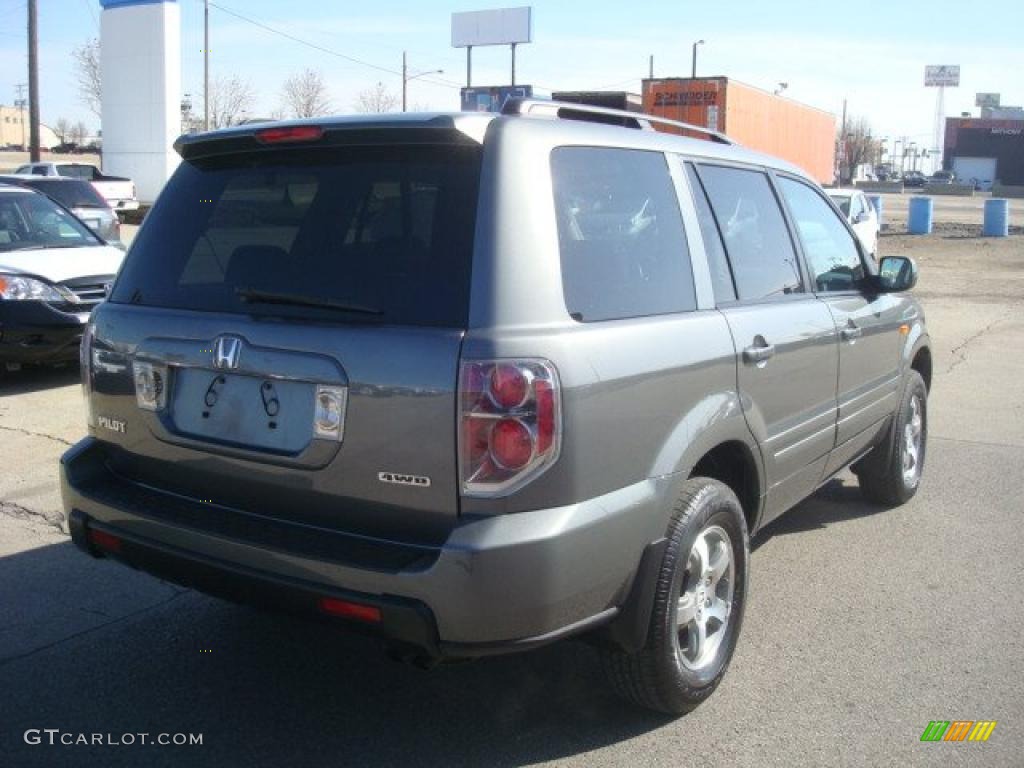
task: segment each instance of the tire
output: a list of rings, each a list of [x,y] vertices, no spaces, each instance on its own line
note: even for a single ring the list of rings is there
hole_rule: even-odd
[[[693,710],[713,693],[726,673],[741,627],[746,598],[749,551],[748,533],[742,507],[731,489],[719,481],[697,476],[686,481],[673,511],[666,535],[668,543],[657,577],[653,606],[645,645],[634,654],[613,646],[602,647],[602,663],[611,686],[620,696],[640,706],[676,716]],[[707,565],[720,572],[709,585],[706,579]],[[699,652],[699,621],[705,628],[703,653]],[[680,627],[681,609],[691,619]],[[727,553],[728,563],[721,561]]]
[[[897,506],[907,502],[916,494],[921,481],[927,450],[927,389],[921,375],[912,368],[908,374],[898,410],[885,440],[852,468],[858,477],[862,493],[869,501],[886,506]]]

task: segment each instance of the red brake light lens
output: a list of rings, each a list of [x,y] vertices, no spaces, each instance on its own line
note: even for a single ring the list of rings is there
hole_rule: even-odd
[[[331,615],[373,623],[379,623],[382,617],[380,609],[375,606],[367,605],[334,598],[322,597],[318,603],[320,610]]]
[[[506,418],[499,421],[493,426],[490,436],[490,449],[492,456],[500,467],[510,470],[520,470],[528,464],[534,451],[534,442],[533,437],[529,429],[523,422],[516,419]]]
[[[88,534],[90,541],[95,545],[101,549],[116,553],[120,552],[122,547],[122,540],[118,537],[112,534],[96,529],[90,528]]]
[[[562,431],[558,377],[553,365],[545,360],[521,360],[468,361],[461,364],[459,391],[460,406],[459,457],[463,494],[477,496],[499,496],[511,493],[541,473],[558,459]]]
[[[286,126],[262,129],[256,132],[255,136],[258,141],[265,144],[314,141],[320,139],[324,132],[321,126]]]
[[[524,370],[514,365],[506,364],[498,364],[493,370],[490,377],[490,394],[494,402],[499,408],[511,409],[522,405],[529,391],[530,383]]]

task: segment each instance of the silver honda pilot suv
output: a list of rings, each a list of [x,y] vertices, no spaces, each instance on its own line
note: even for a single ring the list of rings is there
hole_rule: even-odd
[[[63,497],[71,532],[78,547],[206,592],[309,614],[340,627],[373,631],[400,657],[426,662],[516,651],[583,634],[598,645],[614,688],[641,705],[673,714],[691,710],[719,685],[736,646],[747,598],[750,536],[850,465],[868,499],[887,506],[906,502],[918,489],[925,458],[931,357],[922,308],[906,294],[918,277],[909,258],[868,259],[846,221],[814,181],[793,165],[734,146],[724,136],[643,115],[548,102],[518,101],[498,115],[383,115],[244,126],[178,139],[182,161],[138,234],[107,300],[94,312],[81,348],[90,433],[61,459]]]

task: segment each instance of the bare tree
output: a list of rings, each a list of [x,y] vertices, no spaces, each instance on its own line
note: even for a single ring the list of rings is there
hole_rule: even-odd
[[[870,124],[865,117],[852,117],[847,120],[845,131],[845,135],[840,136],[841,159],[840,172],[842,183],[847,183],[852,179],[859,165],[874,162],[877,152],[877,143],[872,136]]]
[[[378,82],[374,88],[364,90],[359,93],[353,105],[356,110],[363,113],[381,113],[394,111],[398,104],[399,100],[398,96],[390,92],[382,82]]]
[[[91,38],[81,45],[72,50],[72,57],[76,64],[76,70],[75,75],[81,100],[97,117],[102,117],[100,50],[100,44],[98,38]]]
[[[255,93],[250,83],[241,79],[236,75],[217,77],[211,81],[209,95],[210,128],[214,129],[226,127],[237,123],[243,118],[243,114],[251,108],[255,100]]]
[[[84,144],[89,132],[87,127],[84,122],[79,121],[70,128],[69,135],[71,141],[80,145]]]
[[[57,120],[54,126],[54,131],[62,144],[68,142],[72,127],[72,123],[67,119],[62,117]]]
[[[294,74],[285,81],[282,91],[282,95],[285,107],[295,118],[303,118],[314,117],[328,114],[331,108],[330,101],[327,95],[327,88],[322,76],[319,72],[310,68],[305,68],[302,72]]]

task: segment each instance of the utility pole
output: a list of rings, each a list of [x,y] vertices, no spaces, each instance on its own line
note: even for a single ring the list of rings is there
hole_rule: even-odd
[[[209,101],[209,0],[204,0],[204,130],[209,132],[210,128]]]
[[[654,80],[654,56],[650,54],[649,61],[649,79]]]
[[[402,59],[402,111],[404,114],[407,110],[407,84],[408,80],[407,69],[407,56],[406,51],[403,50]]]
[[[39,107],[38,60],[38,35],[37,12],[37,0],[28,0],[28,47],[29,81],[28,85],[29,93],[29,115],[30,127],[29,134],[30,156],[31,162],[38,162],[40,158]]]
[[[511,43],[511,85],[515,87],[516,79],[516,43]]]
[[[696,80],[697,60],[697,46],[703,44],[706,42],[702,39],[693,43],[692,50],[692,63],[691,78]]]

